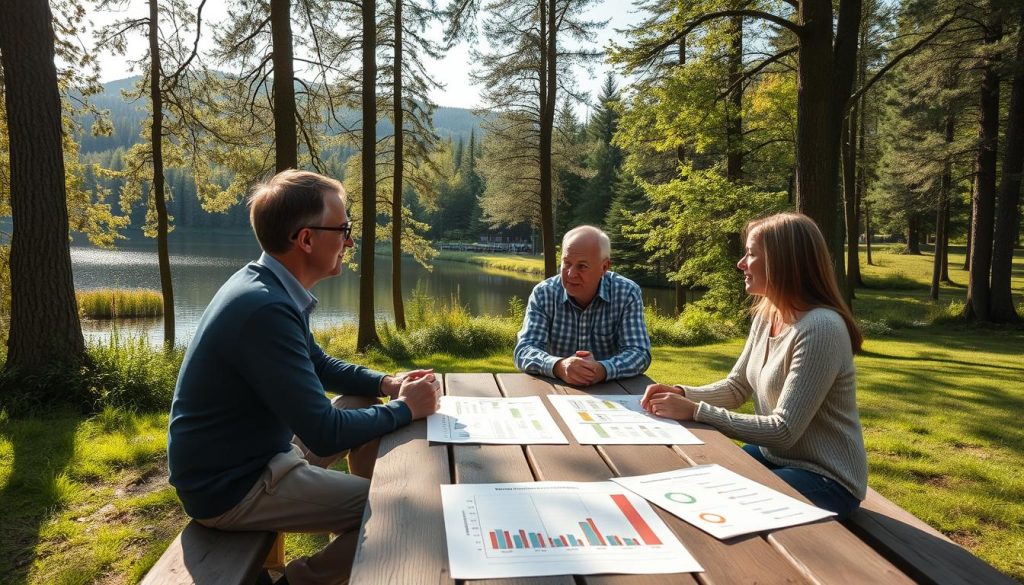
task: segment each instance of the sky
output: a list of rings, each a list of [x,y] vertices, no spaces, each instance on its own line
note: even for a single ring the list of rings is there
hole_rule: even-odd
[[[470,83],[470,47],[464,42],[450,50],[442,61],[434,61],[428,58],[426,68],[445,88],[431,93],[432,99],[441,106],[472,108],[481,106],[480,87]],[[598,32],[594,48],[604,49],[611,40],[621,40],[622,36],[615,31],[637,23],[641,17],[635,13],[630,0],[605,0],[597,3],[588,10],[585,17],[591,20],[609,20],[608,25]],[[131,76],[137,73],[131,71],[126,57],[109,53],[99,54],[102,81],[107,82]],[[576,70],[577,87],[590,94],[591,102],[595,101],[606,73],[611,67],[605,63],[599,62],[594,65],[592,75],[583,70]],[[123,17],[144,17],[147,12],[146,2],[128,2],[130,7],[122,12],[114,14],[92,10],[88,19],[97,27]],[[216,22],[226,15],[221,2],[208,2],[204,12],[204,22]],[[128,55],[140,55],[144,53],[146,40],[140,35],[136,35],[128,49]],[[586,116],[588,108],[585,104],[577,107],[579,115]]]

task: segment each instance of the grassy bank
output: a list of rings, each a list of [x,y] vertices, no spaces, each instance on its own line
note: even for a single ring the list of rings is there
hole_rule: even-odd
[[[876,250],[877,267],[864,268],[868,287],[858,291],[854,307],[869,331],[864,353],[857,357],[859,399],[873,487],[1016,579],[1024,580],[1024,433],[1017,419],[1024,408],[1024,329],[972,326],[950,319],[965,292],[962,284],[944,285],[939,303],[927,298],[931,256],[901,256]],[[166,478],[166,408],[182,353],[162,354],[136,342],[92,348],[99,374],[89,380],[97,403],[108,406],[98,414],[56,413],[15,419],[0,413],[0,583],[132,583],[143,574],[187,521]],[[510,352],[523,306],[511,305],[506,318],[477,318],[457,309],[444,310],[428,298],[409,303],[410,333],[382,328],[382,349],[354,356],[355,329],[343,327],[317,333],[328,352],[385,371],[431,366],[442,372],[512,372]],[[693,312],[682,321],[650,317],[654,362],[648,374],[658,381],[701,384],[726,375],[743,346],[742,327]],[[323,544],[321,536],[289,536],[285,551],[289,557],[310,552]],[[961,256],[953,255],[950,274],[957,283],[966,282]],[[1024,259],[1015,264],[1015,292],[1024,294]]]
[[[491,254],[485,254],[469,252],[451,251],[440,251],[437,260],[467,263],[483,267],[485,269],[524,274],[541,280],[544,273],[544,264],[542,256],[531,256],[495,253]]]

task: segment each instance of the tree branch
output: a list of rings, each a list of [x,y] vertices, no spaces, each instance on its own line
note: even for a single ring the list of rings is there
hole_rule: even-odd
[[[726,97],[735,90],[738,86],[758,73],[772,63],[777,61],[786,56],[794,53],[798,50],[798,46],[793,46],[783,50],[760,63],[751,69],[745,72],[741,75],[728,87],[716,97],[716,102]]]
[[[929,34],[907,49],[896,56],[871,77],[863,86],[851,95],[844,106],[844,112],[848,110],[852,104],[871,88],[886,73],[906,57],[911,55],[937,36],[950,24],[960,18],[957,8],[952,15]]]
[[[669,47],[675,44],[703,23],[720,18],[740,16],[768,21],[781,27],[788,29],[799,37],[803,34],[803,27],[789,20],[774,14],[758,10],[726,10],[708,13],[686,23],[680,31],[658,44],[644,56],[643,61],[648,61]]]

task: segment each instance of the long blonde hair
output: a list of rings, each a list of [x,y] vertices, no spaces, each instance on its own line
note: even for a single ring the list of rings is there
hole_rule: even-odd
[[[752,313],[770,322],[776,319],[791,320],[796,314],[820,307],[831,308],[844,319],[854,353],[860,352],[863,338],[850,310],[839,290],[825,240],[818,226],[808,216],[798,213],[781,213],[748,222],[744,236],[754,235],[759,241],[765,261],[767,279],[765,295],[753,306]]]

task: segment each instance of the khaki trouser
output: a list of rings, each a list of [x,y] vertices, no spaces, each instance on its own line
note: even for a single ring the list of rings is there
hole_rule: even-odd
[[[286,567],[286,575],[291,585],[347,583],[356,547],[358,532],[365,506],[379,441],[375,439],[350,451],[323,457],[313,454],[295,437],[291,450],[277,455],[271,459],[260,478],[239,504],[220,516],[196,521],[208,527],[225,530],[261,530],[310,533],[333,533],[337,535],[325,548],[313,555],[292,560]],[[378,403],[374,398],[338,396],[333,402],[335,408],[363,408]],[[347,453],[353,475],[325,469]]]

